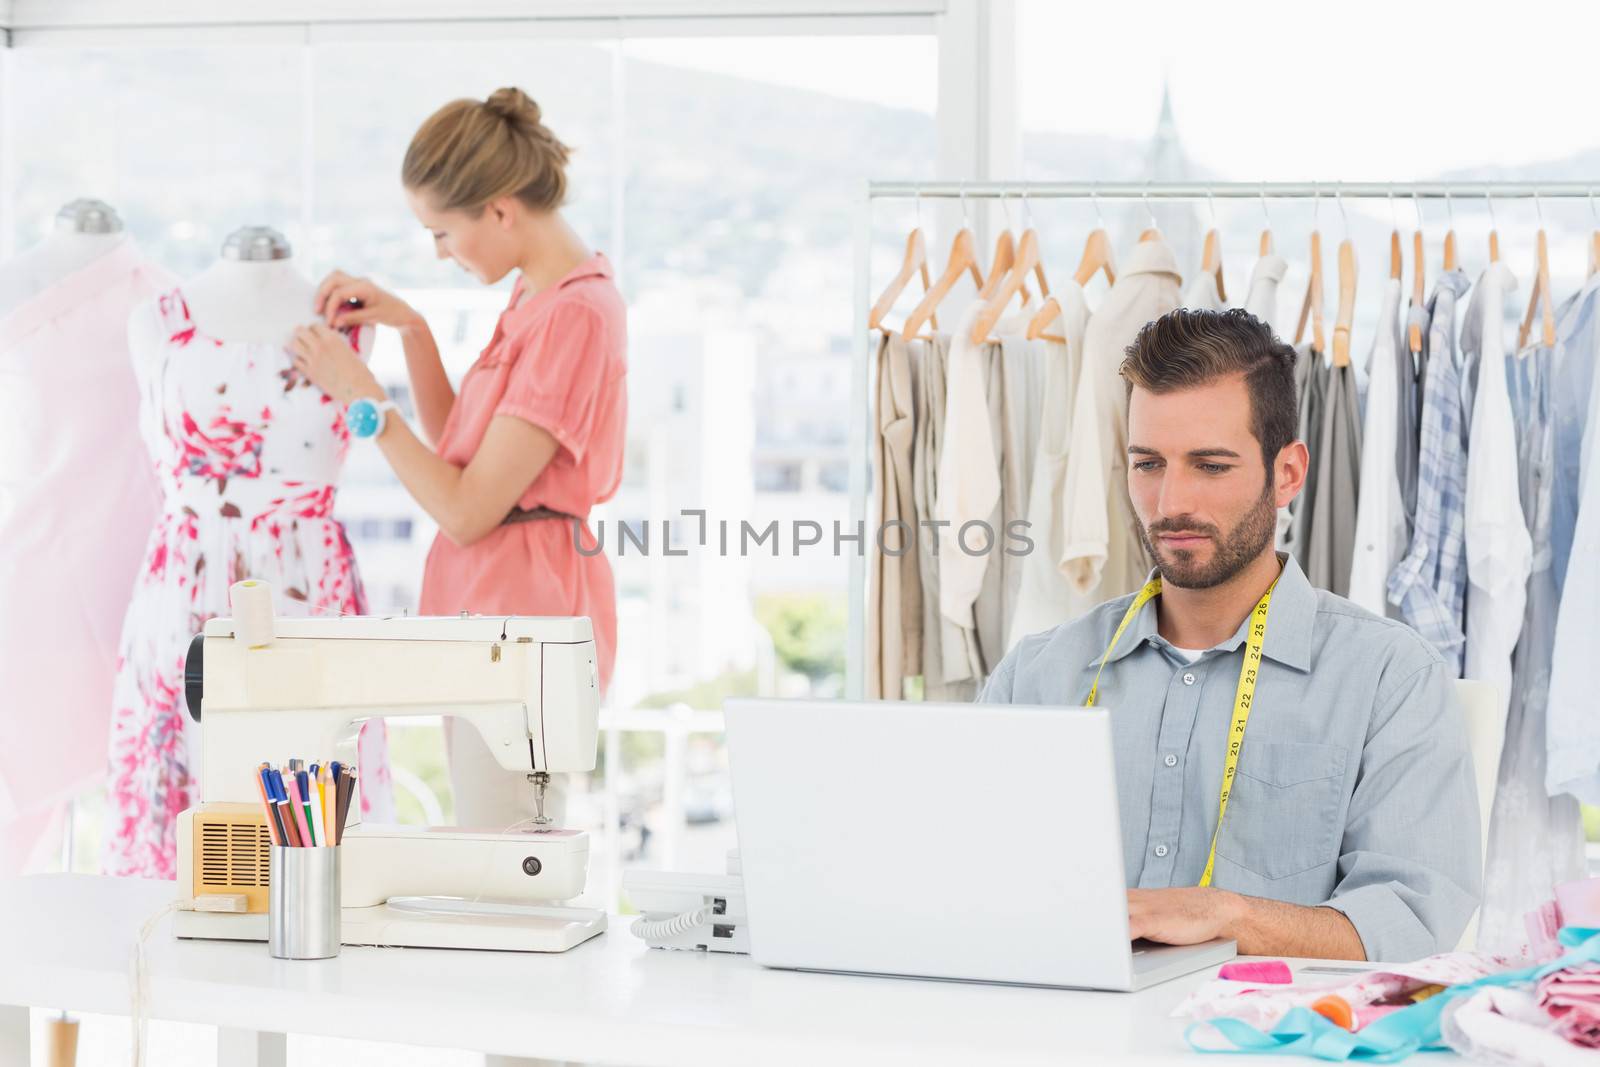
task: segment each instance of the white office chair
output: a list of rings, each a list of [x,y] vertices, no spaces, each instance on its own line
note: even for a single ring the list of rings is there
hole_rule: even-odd
[[[1480,840],[1481,854],[1486,862],[1489,827],[1506,727],[1506,711],[1493,684],[1472,680],[1459,680],[1454,684],[1466,721],[1480,811]],[[1478,916],[1475,912],[1458,945],[1459,950],[1470,950],[1475,946]]]

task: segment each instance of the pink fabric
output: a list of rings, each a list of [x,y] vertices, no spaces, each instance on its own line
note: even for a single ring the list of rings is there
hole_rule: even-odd
[[[1555,1022],[1557,1032],[1569,1042],[1587,1048],[1600,1049],[1600,965],[1590,964],[1580,968],[1563,970],[1547,976],[1538,983],[1535,991],[1540,1005]]]
[[[129,324],[135,368],[142,392],[141,429],[161,482],[164,505],[148,538],[145,561],[123,624],[120,668],[115,687],[110,745],[112,818],[103,859],[109,874],[173,878],[176,816],[195,799],[182,675],[188,644],[209,618],[229,613],[229,586],[246,577],[268,582],[275,592],[275,610],[286,615],[362,614],[366,606],[350,544],[333,513],[336,487],[350,439],[341,408],[293,369],[289,352],[275,345],[225,343],[198,333],[181,291],[173,290],[137,310]],[[378,821],[393,821],[384,726],[374,721],[363,730],[359,744],[362,814]],[[319,758],[321,753],[263,753],[263,757]]]
[[[561,448],[518,501],[526,509],[542,506],[586,519],[592,507],[611,498],[620,486],[626,429],[626,311],[606,257],[597,253],[555,284],[526,298],[520,280],[489,344],[462,380],[438,447],[440,456],[464,468],[475,454],[492,419],[499,414],[519,418],[549,431]],[[419,607],[426,616],[461,613],[589,616],[593,625],[602,687],[609,685],[616,650],[616,609],[612,570],[605,554],[582,555],[575,544],[572,522],[543,520],[502,526],[472,545],[460,548],[441,534],[429,550]],[[596,543],[585,522],[582,545],[590,551]]]
[[[1562,925],[1593,929],[1600,929],[1600,876],[1562,883],[1555,886],[1555,895]]]
[[[66,798],[103,780],[119,628],[140,561],[140,536],[156,514],[159,490],[137,434],[138,391],[129,361],[126,327],[130,311],[171,281],[126,241],[13,310],[0,324],[0,559],[0,739],[0,827],[14,819],[49,818]]]
[[[1288,964],[1280,960],[1237,962],[1223,965],[1218,972],[1217,979],[1262,984],[1290,984],[1294,980]]]

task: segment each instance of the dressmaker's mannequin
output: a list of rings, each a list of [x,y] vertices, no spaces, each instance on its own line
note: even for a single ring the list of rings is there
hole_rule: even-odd
[[[126,241],[122,220],[114,209],[100,201],[79,198],[65,205],[57,212],[54,229],[42,242],[0,265],[0,316],[6,315],[48,287],[87,265]]]
[[[196,328],[205,336],[226,342],[286,345],[295,327],[317,320],[313,305],[316,288],[295,266],[290,245],[280,233],[267,227],[251,226],[236,231],[225,240],[220,260],[183,285],[183,293]]]

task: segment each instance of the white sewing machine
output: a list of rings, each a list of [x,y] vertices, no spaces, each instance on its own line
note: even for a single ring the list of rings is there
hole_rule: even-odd
[[[177,853],[180,899],[174,925],[178,937],[266,940],[269,837],[257,782],[257,766],[294,757],[355,763],[358,728],[368,718],[449,714],[474,725],[506,772],[527,775],[539,801],[540,819],[514,829],[359,825],[359,796],[353,800],[342,846],[342,939],[345,944],[561,952],[604,931],[604,911],[555,906],[583,892],[588,860],[588,834],[552,827],[542,814],[550,774],[593,771],[596,758],[598,675],[590,620],[582,617],[464,617],[272,619],[269,644],[247,648],[232,619],[213,619],[191,646],[186,673],[189,706],[202,728],[199,804],[179,816]]]

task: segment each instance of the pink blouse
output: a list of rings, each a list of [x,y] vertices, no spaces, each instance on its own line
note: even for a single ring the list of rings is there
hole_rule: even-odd
[[[461,382],[437,449],[448,462],[465,467],[475,454],[494,415],[510,415],[547,430],[561,446],[517,502],[524,510],[542,506],[587,520],[590,508],[611,498],[620,486],[626,428],[626,310],[606,256],[597,253],[556,283],[526,299],[520,279],[487,347]],[[420,611],[430,616],[460,613],[588,616],[593,624],[602,688],[609,686],[616,650],[616,602],[611,567],[604,553],[580,554],[569,520],[545,519],[500,526],[478,542],[462,548],[439,534],[430,550],[423,578]],[[582,535],[586,551],[596,544],[585,520]]]

